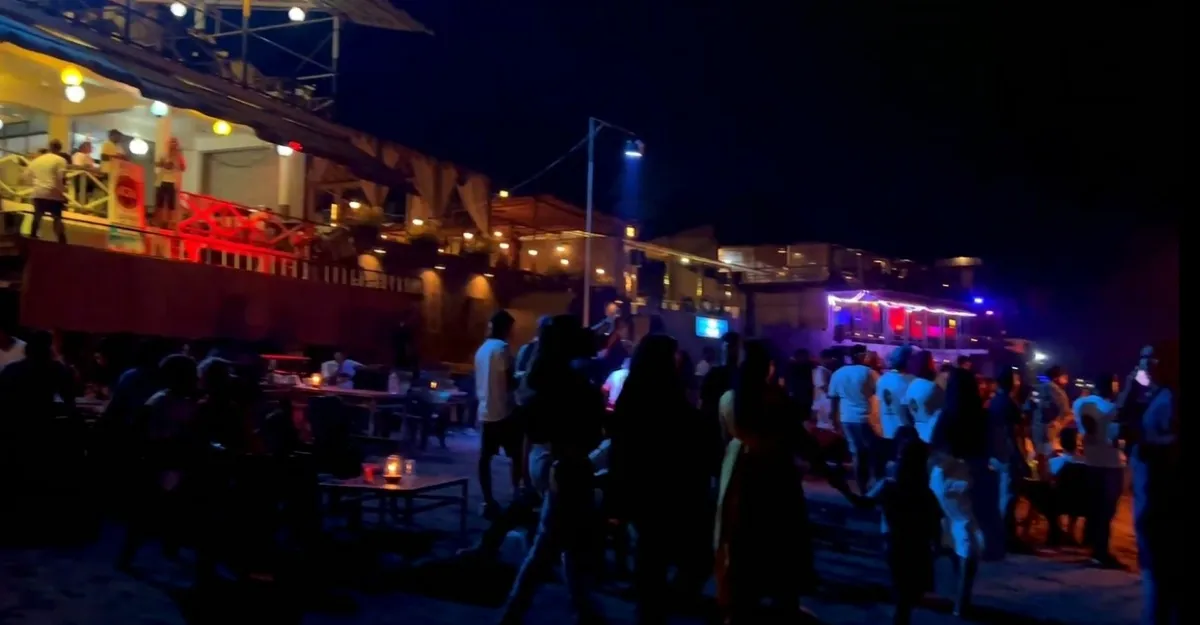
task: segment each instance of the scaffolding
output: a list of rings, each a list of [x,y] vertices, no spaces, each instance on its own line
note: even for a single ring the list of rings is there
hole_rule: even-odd
[[[30,5],[137,46],[162,54],[195,70],[211,74],[327,118],[331,117],[338,92],[338,78],[344,27],[349,24],[400,32],[432,35],[432,31],[387,0],[17,0],[21,4]]]

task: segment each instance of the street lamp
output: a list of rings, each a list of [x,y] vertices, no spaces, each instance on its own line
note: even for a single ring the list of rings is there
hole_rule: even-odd
[[[627,135],[624,152],[625,157],[633,159],[642,158],[644,151],[644,144],[629,130],[593,117],[588,118],[587,152],[588,156],[584,253],[583,278],[583,308],[582,319],[584,327],[590,327],[591,248],[592,250],[595,141],[596,135],[605,128],[611,128]]]

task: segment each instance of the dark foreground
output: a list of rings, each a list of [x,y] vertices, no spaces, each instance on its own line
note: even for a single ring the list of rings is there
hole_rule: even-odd
[[[378,557],[369,549],[357,557],[350,546],[322,575],[343,589],[326,592],[301,591],[282,596],[268,582],[254,588],[228,587],[200,597],[184,592],[190,573],[189,561],[168,562],[150,547],[143,551],[137,569],[128,575],[112,569],[120,535],[117,527],[106,527],[98,541],[86,547],[51,549],[0,548],[0,625],[169,625],[204,622],[235,622],[251,616],[256,623],[288,623],[286,615],[274,607],[266,614],[247,614],[252,605],[305,605],[307,612],[297,622],[306,625],[455,625],[493,622],[510,573],[509,568],[449,567],[423,564],[451,554],[458,547],[456,510],[444,509],[416,516],[419,529],[406,540],[405,555]],[[1137,622],[1140,602],[1137,574],[1087,568],[1082,553],[1066,550],[1052,554],[1020,555],[982,566],[976,588],[977,622],[993,624],[1064,624],[1125,625]],[[816,482],[808,490],[824,545],[817,558],[824,585],[817,597],[808,598],[804,604],[828,625],[887,623],[890,618],[885,566],[874,550],[879,527],[869,513],[849,510],[836,494]],[[479,439],[469,434],[451,437],[448,448],[415,454],[421,474],[471,475]],[[555,583],[544,587],[527,622],[531,625],[563,625],[570,622],[565,592]],[[632,608],[619,585],[605,585],[599,598],[613,623],[632,623]],[[963,622],[950,616],[948,602],[933,596],[915,616],[915,623],[937,625]],[[1130,562],[1133,556],[1128,506],[1123,507],[1114,535],[1118,555]],[[503,553],[508,564],[519,562],[521,541],[513,534]],[[498,489],[505,489],[507,466],[502,458],[493,464]],[[473,513],[470,522],[473,538],[486,524]],[[478,510],[480,496],[472,479],[472,513]],[[702,616],[676,619],[680,625],[704,623]]]

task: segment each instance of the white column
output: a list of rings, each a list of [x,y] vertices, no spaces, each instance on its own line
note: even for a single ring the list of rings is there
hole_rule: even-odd
[[[196,194],[203,194],[202,185],[205,163],[204,152],[194,149],[184,149],[183,154],[187,164],[187,168],[183,173],[181,179],[181,191]]]
[[[304,218],[305,174],[306,158],[303,153],[296,152],[288,156],[278,156],[277,209],[280,213],[293,217]]]

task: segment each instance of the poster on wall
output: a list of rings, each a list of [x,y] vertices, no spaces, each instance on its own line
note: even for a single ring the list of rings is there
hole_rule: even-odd
[[[144,235],[140,231],[145,227],[145,195],[144,172],[142,167],[129,161],[116,161],[112,168],[109,180],[109,188],[108,218],[110,226],[108,236],[108,246],[110,250],[144,254],[146,244]]]

